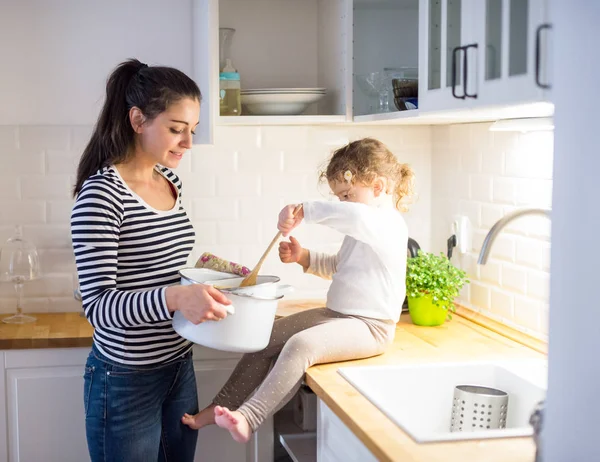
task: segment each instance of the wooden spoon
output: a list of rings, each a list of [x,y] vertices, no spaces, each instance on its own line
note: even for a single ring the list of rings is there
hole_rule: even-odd
[[[253,269],[249,275],[244,278],[239,287],[244,287],[256,285],[259,271],[266,258],[268,254],[272,248],[282,235],[281,231],[276,234],[276,235],[271,242],[261,257],[257,264]],[[293,217],[302,209],[302,203],[295,208],[293,212]]]

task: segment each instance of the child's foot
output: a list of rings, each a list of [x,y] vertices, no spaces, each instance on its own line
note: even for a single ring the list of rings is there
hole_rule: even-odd
[[[215,412],[214,410],[216,405],[212,404],[193,416],[186,413],[182,418],[182,423],[186,425],[195,430],[197,430],[205,426],[215,424]]]
[[[228,430],[235,441],[241,443],[245,443],[249,441],[252,432],[246,419],[239,411],[231,411],[227,408],[219,406],[214,407],[215,423],[220,427]]]

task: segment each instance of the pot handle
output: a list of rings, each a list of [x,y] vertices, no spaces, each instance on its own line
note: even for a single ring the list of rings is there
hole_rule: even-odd
[[[284,285],[278,285],[277,288],[276,293],[276,297],[279,297],[292,292],[294,291],[294,287],[290,285],[282,284]]]
[[[235,309],[233,305],[221,305],[226,311],[229,314],[227,315],[231,315],[235,314]]]

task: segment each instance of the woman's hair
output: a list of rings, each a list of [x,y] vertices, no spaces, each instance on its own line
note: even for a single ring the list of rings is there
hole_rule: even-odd
[[[388,148],[381,142],[372,138],[365,138],[350,143],[334,152],[327,167],[320,175],[320,179],[329,182],[334,181],[345,182],[349,180],[352,184],[372,185],[377,177],[384,177],[388,179],[391,191],[385,191],[394,195],[396,208],[403,211],[407,208],[405,204],[401,204],[402,200],[413,196],[414,173],[408,164],[400,163]]]
[[[125,161],[131,153],[131,148],[134,138],[134,131],[129,119],[129,112],[132,107],[138,107],[147,121],[151,121],[171,105],[185,98],[201,101],[201,93],[195,82],[181,71],[170,67],[149,66],[136,59],[130,59],[117,66],[108,79],[106,86],[106,98],[90,140],[81,157],[78,167],[76,181],[73,192],[74,196],[78,194],[85,180],[105,166]]]

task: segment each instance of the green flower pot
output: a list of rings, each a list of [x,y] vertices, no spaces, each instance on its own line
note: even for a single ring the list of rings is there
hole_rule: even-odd
[[[433,303],[431,295],[425,295],[416,298],[408,297],[408,303],[409,313],[412,321],[415,325],[424,326],[438,326],[443,324],[447,318],[448,312],[447,310]]]

